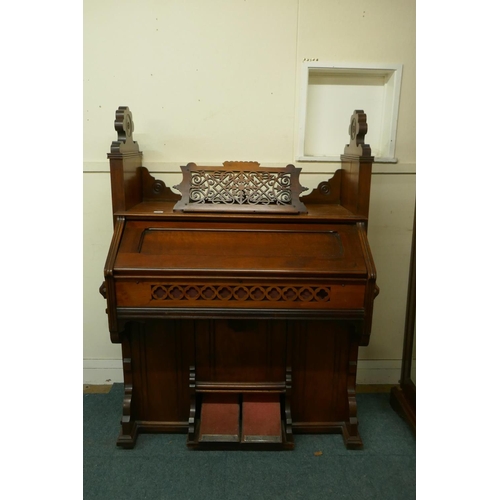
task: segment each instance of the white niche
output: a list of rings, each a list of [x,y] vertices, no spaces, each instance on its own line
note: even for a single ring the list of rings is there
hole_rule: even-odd
[[[364,141],[370,145],[375,162],[385,162],[396,163],[395,153],[397,125],[402,74],[402,65],[363,65],[333,64],[307,61],[303,63],[299,115],[299,129],[297,161],[340,161],[340,156],[349,140],[348,129],[351,115],[355,109],[364,110],[367,116],[368,132]]]

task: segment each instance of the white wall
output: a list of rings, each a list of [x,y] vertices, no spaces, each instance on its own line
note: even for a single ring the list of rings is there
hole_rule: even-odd
[[[109,170],[106,155],[116,135],[113,128],[114,112],[119,105],[128,105],[134,114],[135,137],[144,153],[144,165],[170,185],[179,181],[179,166],[191,161],[201,164],[219,164],[227,160],[255,160],[266,166],[294,164],[303,168],[302,183],[312,189],[339,167],[333,163],[297,163],[295,157],[297,149],[300,70],[304,58],[351,63],[400,63],[404,65],[396,148],[397,164],[378,164],[374,166],[370,213],[369,238],[377,269],[381,293],[376,300],[371,345],[361,349],[358,383],[397,383],[400,370],[415,188],[415,0],[385,0],[352,2],[348,0],[224,0],[144,1],[84,0],[84,380],[87,384],[121,380],[120,346],[110,344],[104,300],[97,291],[103,280],[103,268],[112,233]]]

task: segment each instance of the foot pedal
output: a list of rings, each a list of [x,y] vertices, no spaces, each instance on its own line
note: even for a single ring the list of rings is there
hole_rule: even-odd
[[[240,411],[239,394],[207,393],[203,395],[200,418],[199,437],[199,442],[240,442]]]
[[[256,394],[244,394],[242,406],[242,437],[241,441],[245,443],[282,443],[282,437],[280,394],[276,394],[254,393]]]

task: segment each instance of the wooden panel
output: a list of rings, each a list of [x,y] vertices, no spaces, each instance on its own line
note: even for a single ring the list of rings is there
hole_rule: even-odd
[[[308,214],[296,215],[280,214],[279,220],[282,222],[287,220],[291,222],[308,223],[321,222],[322,219],[332,223],[336,223],[350,221],[367,220],[363,217],[357,216],[341,205],[334,204],[339,202],[339,197],[341,170],[335,173],[334,186],[325,186],[331,183],[326,181],[320,183],[318,187],[324,195],[315,197],[307,202]],[[145,200],[126,212],[127,218],[132,219],[143,219],[147,217],[150,221],[163,220],[167,217],[172,220],[182,220],[187,221],[195,219],[200,220],[208,220],[214,215],[199,213],[195,215],[178,212],[173,212],[173,202],[155,201]],[[219,220],[243,221],[248,223],[248,216],[241,214],[230,213],[232,214],[216,214]],[[276,221],[276,216],[271,214],[259,214],[259,221]],[[123,211],[118,211],[117,214],[124,215]],[[311,194],[317,191],[316,188]]]
[[[342,258],[344,253],[341,240],[338,232],[326,230],[319,232],[304,230],[297,230],[277,232],[256,229],[234,230],[191,229],[153,228],[146,228],[141,235],[138,252],[144,255],[163,255],[170,258],[191,254],[199,258],[204,257],[219,258],[223,255],[235,255],[240,258],[251,257],[265,263],[266,259],[273,250],[283,258],[293,257],[298,249],[308,248],[307,256],[311,261],[324,260],[332,261]],[[301,250],[301,257],[305,258],[305,252]]]
[[[286,323],[281,321],[235,320],[217,320],[213,321],[198,321],[196,333],[196,375],[198,381],[207,382],[247,383],[268,382],[281,382],[285,381],[286,355]]]
[[[330,321],[293,322],[294,340],[292,358],[292,414],[294,423],[328,423],[344,421],[348,418],[347,389],[347,381],[349,342],[349,335],[348,328],[340,322]]]
[[[353,213],[368,217],[371,180],[371,163],[363,163],[358,159],[353,160],[346,157],[342,157],[343,159],[342,163],[341,200],[342,205]]]
[[[136,420],[172,422],[187,422],[189,411],[189,366],[193,348],[193,321],[157,320],[150,320],[142,324],[130,324],[129,333],[131,341],[133,388],[133,409]]]
[[[256,224],[240,225],[225,223],[211,224],[210,229],[199,223],[128,221],[126,225],[115,264],[115,273],[147,270],[151,274],[157,270],[162,273],[183,272],[192,273],[221,272],[261,274],[321,274],[342,273],[362,276],[366,274],[366,268],[355,226],[325,225],[320,224],[305,226],[290,224]]]
[[[340,281],[332,283],[324,282],[262,282],[239,280],[229,281],[211,280],[204,283],[200,281],[170,281],[123,279],[116,279],[116,298],[118,307],[148,307],[157,308],[174,307],[178,308],[191,307],[229,308],[304,309],[363,309],[365,298],[366,282]]]

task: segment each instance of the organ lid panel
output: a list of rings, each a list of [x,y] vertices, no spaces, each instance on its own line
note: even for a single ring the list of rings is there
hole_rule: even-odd
[[[312,224],[307,225],[279,223],[239,224],[220,222],[207,225],[200,222],[154,221],[131,220],[126,223],[114,267],[114,272],[121,273],[147,272],[151,274],[193,274],[270,275],[343,275],[366,276],[367,271],[357,225]]]

